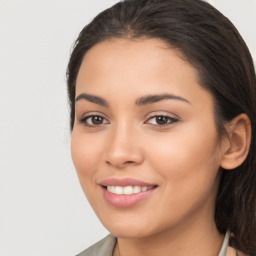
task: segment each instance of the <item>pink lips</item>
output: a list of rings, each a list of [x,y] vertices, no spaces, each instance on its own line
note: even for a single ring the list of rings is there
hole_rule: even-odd
[[[157,184],[152,184],[141,181],[136,179],[128,178],[119,179],[117,178],[110,178],[102,181],[100,183],[101,186],[134,186],[144,186],[151,187],[149,186],[154,186]]]
[[[101,186],[103,192],[103,196],[106,201],[113,206],[120,208],[132,207],[133,206],[146,199],[151,196],[154,191],[155,191],[157,187],[156,184],[152,184],[142,181],[130,178],[120,179],[114,178],[110,178],[102,181],[98,184]],[[151,187],[153,188],[146,191],[141,191],[141,192],[128,195],[120,195],[109,192],[106,188],[108,186],[123,186],[121,187],[130,186],[138,186],[142,187],[147,186],[147,187]]]

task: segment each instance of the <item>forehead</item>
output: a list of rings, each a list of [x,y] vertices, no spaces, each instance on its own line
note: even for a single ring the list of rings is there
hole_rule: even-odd
[[[155,38],[140,38],[136,39],[120,38],[111,38],[98,43],[91,48],[85,55],[84,60],[90,58],[90,55],[94,55],[96,53],[103,56],[107,57],[109,51],[118,53],[118,56],[123,57],[121,56],[126,55],[129,53],[136,53],[136,56],[139,58],[147,54],[148,58],[153,57],[160,57],[161,55],[160,51],[164,52],[165,50],[172,49],[171,46],[161,39]],[[174,52],[178,53],[178,50]],[[115,57],[115,55],[112,56]],[[135,56],[130,56],[133,57]]]
[[[142,96],[145,94],[163,93],[184,94],[180,96],[198,98],[200,93],[209,93],[199,85],[198,72],[190,63],[186,62],[184,57],[181,52],[173,48],[163,41],[159,39],[141,39],[135,40],[114,38],[99,43],[92,47],[86,54],[82,62],[77,79],[76,95],[84,92],[96,94],[107,95],[111,93],[117,96],[119,92],[126,93],[127,96],[133,93]]]
[[[94,68],[100,67],[105,69],[113,67],[113,63],[120,64],[120,68],[127,68],[127,67],[131,70],[135,68],[138,69],[138,68],[142,69],[147,70],[147,68],[151,68],[163,67],[164,61],[172,62],[173,60],[177,64],[185,65],[184,56],[179,50],[172,47],[161,39],[151,38],[153,39],[131,39],[115,38],[111,38],[95,45],[87,52],[84,58],[82,63],[82,67],[87,67],[87,64]],[[130,64],[136,63],[137,61],[137,65],[131,67]],[[174,58],[171,58],[171,54]],[[188,65],[190,63],[185,63]]]
[[[184,61],[182,54],[177,50],[172,48],[161,39],[139,39],[135,40],[131,39],[111,38],[113,39],[106,40],[95,45],[86,53],[83,60],[79,71],[78,78],[90,75],[92,71],[97,71],[99,75],[102,71],[114,73],[118,71],[125,71],[125,73],[137,71],[139,72],[158,71],[165,69],[168,73],[173,73],[172,69],[174,68],[182,70],[185,66],[189,67],[196,77],[197,73],[196,70],[188,63]]]

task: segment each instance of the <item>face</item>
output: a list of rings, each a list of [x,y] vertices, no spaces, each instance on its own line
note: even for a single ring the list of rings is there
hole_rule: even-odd
[[[218,169],[220,164],[221,152],[220,143],[214,120],[214,108],[212,95],[199,85],[196,70],[184,60],[179,52],[169,47],[159,39],[149,39],[134,41],[126,39],[113,39],[96,44],[85,56],[78,74],[76,88],[75,119],[71,143],[72,158],[83,190],[96,214],[108,230],[117,237],[146,237],[163,232],[170,232],[183,226],[195,225],[199,226],[214,221],[214,206],[218,184]]]

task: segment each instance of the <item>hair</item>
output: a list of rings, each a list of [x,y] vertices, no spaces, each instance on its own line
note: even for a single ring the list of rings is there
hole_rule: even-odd
[[[125,0],[116,4],[97,15],[80,33],[74,45],[67,69],[67,81],[70,110],[70,127],[72,131],[74,125],[76,80],[83,59],[88,50],[98,43],[108,39],[115,38],[137,39],[152,38],[161,39],[171,47],[180,51],[188,62],[196,68],[201,86],[209,91],[215,99],[215,117],[217,130],[221,136],[225,133],[224,124],[229,122],[239,114],[245,113],[251,121],[252,135],[249,153],[244,163],[232,171],[220,169],[221,178],[216,200],[215,221],[219,232],[224,233],[229,230],[234,234],[233,247],[249,255],[256,256],[256,84],[255,71],[252,58],[246,44],[233,24],[222,14],[211,5],[201,0]]]

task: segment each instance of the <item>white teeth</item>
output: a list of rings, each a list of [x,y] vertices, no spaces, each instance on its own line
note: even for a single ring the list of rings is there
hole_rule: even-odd
[[[120,195],[124,193],[124,188],[120,186],[116,186],[113,193],[118,194]]]
[[[113,194],[115,190],[115,186],[108,186],[108,191],[112,192]]]
[[[141,187],[137,186],[134,186],[133,189],[133,193],[137,193],[141,192]]]
[[[146,186],[141,187],[139,186],[124,186],[126,187],[118,186],[107,186],[107,190],[112,193],[120,195],[124,194],[125,195],[129,195],[146,191],[153,188],[153,186],[148,187]]]
[[[142,188],[142,191],[146,191],[147,189],[146,185],[145,187],[144,185]]]
[[[128,195],[135,193],[133,191],[133,187],[131,186],[126,186],[125,188],[124,186],[123,193],[123,194]]]

